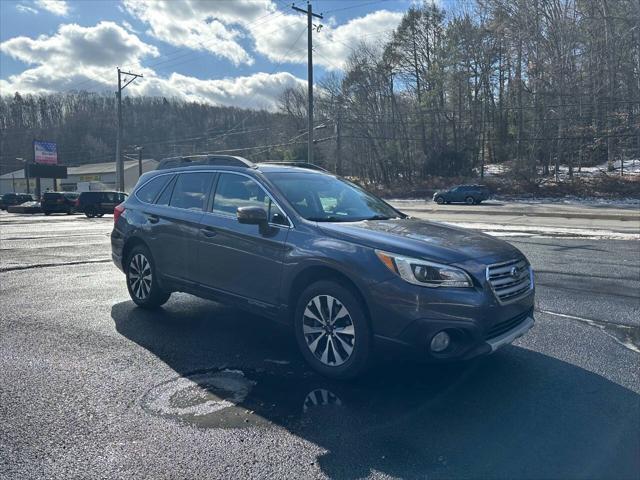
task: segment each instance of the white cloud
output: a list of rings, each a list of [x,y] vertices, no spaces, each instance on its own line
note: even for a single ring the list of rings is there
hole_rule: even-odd
[[[241,77],[210,80],[196,78],[175,73],[166,78],[157,76],[153,70],[142,66],[142,59],[159,56],[156,47],[144,43],[134,34],[112,22],[101,22],[92,27],[83,27],[73,24],[61,25],[54,35],[34,38],[16,37],[0,43],[0,52],[32,66],[19,74],[0,80],[0,94],[5,95],[18,91],[25,93],[37,93],[76,90],[112,92],[116,84],[115,68],[121,65],[145,76],[128,86],[125,92],[131,95],[157,95],[213,104],[259,109],[275,109],[280,95],[284,89],[304,82],[287,72],[271,74],[261,72]]]
[[[277,108],[279,97],[285,88],[304,84],[304,81],[287,72],[282,72],[274,74],[261,72],[248,76],[223,79],[205,80],[174,73],[168,78],[153,77],[140,82],[132,89],[132,93],[144,95],[174,97],[189,101],[244,108],[273,110]]]
[[[36,0],[36,4],[40,7],[56,15],[61,16],[66,16],[69,12],[69,7],[68,3],[64,0]]]
[[[245,49],[240,45],[239,40],[245,34],[239,25],[245,25],[275,11],[275,5],[269,0],[202,1],[198,0],[123,0],[125,7],[129,13],[150,26],[148,33],[158,39],[173,45],[195,50],[208,51],[219,57],[228,59],[235,65],[253,63],[253,59]]]
[[[253,63],[253,57],[242,44],[241,39],[248,37],[252,40],[255,51],[276,62],[306,63],[306,19],[304,15],[295,14],[282,7],[279,11],[272,0],[203,1],[199,0],[122,0],[127,11],[150,27],[147,33],[172,45],[207,52],[229,60],[235,65]],[[403,13],[380,10],[362,17],[353,19],[342,25],[337,25],[336,19],[332,17],[322,20],[323,28],[314,34],[314,46],[317,52],[315,63],[331,70],[341,69],[355,46],[362,41],[378,44],[382,32],[393,30],[400,22]]]
[[[378,43],[381,36],[397,27],[402,18],[402,13],[383,10],[379,10],[363,17],[355,18],[344,24],[336,26],[334,19],[327,19],[318,33],[314,31],[314,64],[322,66],[330,70],[337,70],[343,68],[345,62],[356,46],[361,42]],[[250,28],[255,41],[255,49],[273,61],[282,62],[304,63],[307,59],[307,41],[306,34],[299,35],[305,30],[306,20],[303,16],[284,15],[270,21],[268,29],[258,28]]]
[[[17,4],[15,9],[22,13],[26,13],[37,14],[40,12],[38,10],[31,7],[27,5],[21,4]]]
[[[72,70],[76,68],[115,66],[121,64],[139,63],[140,59],[145,56],[159,56],[158,51],[156,47],[143,42],[135,35],[128,32],[120,26],[112,22],[103,21],[92,27],[85,27],[75,24],[69,24],[61,25],[57,33],[51,36],[41,35],[35,39],[24,36],[11,38],[0,44],[0,51],[5,54],[23,62],[31,64],[53,65],[59,68],[63,66],[65,70]]]
[[[81,88],[94,89],[113,83],[114,73],[116,66],[123,65],[139,70],[144,70],[141,66],[141,59],[147,56],[155,57],[159,55],[157,48],[143,42],[136,36],[113,22],[101,22],[92,27],[84,27],[74,24],[61,25],[57,33],[50,36],[43,35],[34,39],[25,36],[15,37],[0,43],[0,52],[28,64],[35,66],[9,78],[3,86],[3,93],[7,93],[5,89],[33,92],[42,91],[56,91],[73,89],[81,82]]]

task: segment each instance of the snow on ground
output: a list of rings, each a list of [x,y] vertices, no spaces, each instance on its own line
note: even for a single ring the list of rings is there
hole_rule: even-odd
[[[603,207],[618,208],[640,208],[640,199],[636,198],[605,199],[594,197],[577,197],[573,196],[555,197],[536,197],[523,195],[521,196],[509,196],[505,195],[492,197],[491,200],[515,203],[538,204],[562,204],[567,205]]]
[[[620,172],[621,164],[619,159],[614,162],[614,172],[608,172],[608,163],[605,162],[599,165],[586,167],[585,165],[579,169],[576,162],[573,173],[575,177],[586,177],[604,174],[614,174]],[[499,164],[489,164],[485,165],[485,176],[489,177],[496,176],[501,176],[510,172],[512,168],[512,161]],[[636,176],[640,174],[640,158],[634,159],[625,159],[622,166],[624,175]],[[569,165],[559,165],[559,176],[563,179],[568,177]],[[542,167],[538,167],[538,172],[542,175]],[[550,168],[553,173],[554,166],[551,163]],[[475,168],[478,175],[480,172],[479,168]]]
[[[572,196],[558,197],[536,197],[524,195],[520,196],[510,195],[503,195],[501,196],[494,196],[482,205],[490,206],[492,202],[519,203],[528,204],[552,204],[556,205],[561,204],[566,205],[585,206],[633,209],[634,208],[640,208],[640,199],[636,198],[606,199],[591,197],[584,197],[584,198]],[[398,203],[416,207],[421,205],[434,203],[430,197],[428,198],[412,198],[408,199],[400,198],[385,199],[389,202],[394,203]]]
[[[553,227],[541,226],[507,225],[499,225],[476,222],[441,222],[447,224],[464,228],[479,230],[489,235],[501,237],[519,237],[552,238],[556,237],[586,239],[605,239],[628,240],[640,240],[640,234],[636,233],[619,232],[608,230],[576,228]]]

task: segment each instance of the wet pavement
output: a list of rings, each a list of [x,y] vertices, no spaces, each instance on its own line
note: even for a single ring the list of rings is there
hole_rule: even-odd
[[[108,260],[108,237],[100,236],[110,228],[110,219],[14,219],[10,227],[0,222],[0,478],[588,478],[637,479],[640,468],[640,360],[638,340],[640,317],[640,253],[638,242],[599,240],[509,238],[528,255],[538,273],[536,325],[530,333],[487,359],[435,367],[382,350],[372,371],[355,382],[334,382],[318,376],[306,367],[288,330],[259,317],[183,294],[176,294],[164,308],[152,313],[136,308],[128,298],[122,274]]]

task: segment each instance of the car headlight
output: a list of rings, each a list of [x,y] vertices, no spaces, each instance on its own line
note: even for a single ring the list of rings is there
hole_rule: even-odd
[[[468,274],[459,268],[435,263],[419,259],[397,255],[392,253],[376,250],[375,253],[382,263],[391,271],[399,276],[406,281],[413,284],[429,287],[450,287],[461,288],[472,287],[472,281]]]

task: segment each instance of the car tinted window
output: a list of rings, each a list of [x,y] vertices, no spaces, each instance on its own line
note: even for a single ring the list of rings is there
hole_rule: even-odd
[[[162,175],[152,179],[136,191],[137,198],[143,202],[148,203],[153,203],[156,198],[171,177],[167,175]]]
[[[213,177],[213,173],[195,173],[184,173],[179,175],[175,184],[170,202],[170,206],[187,209],[200,210],[204,210],[207,196],[209,191]]]
[[[223,212],[235,215],[238,207],[255,206],[264,208],[268,213],[268,222],[278,224],[287,224],[286,218],[284,214],[257,182],[249,178],[239,175],[222,173],[217,185],[213,206],[213,211]]]
[[[155,203],[158,205],[169,205],[173,189],[175,182],[175,175],[167,175],[167,177],[171,179],[158,198]]]

